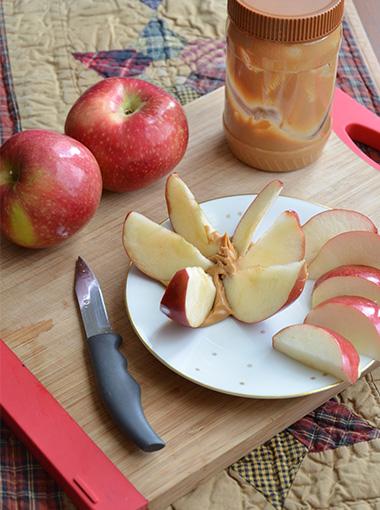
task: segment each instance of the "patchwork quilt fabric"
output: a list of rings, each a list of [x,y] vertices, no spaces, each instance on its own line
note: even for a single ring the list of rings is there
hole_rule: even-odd
[[[274,508],[279,509],[283,508],[285,500],[294,480],[300,466],[308,450],[303,444],[295,439],[289,431],[283,431],[275,436],[264,444],[260,446],[231,466],[231,473],[240,475],[241,479],[247,482],[257,489],[272,504]]]
[[[352,446],[352,453],[358,450],[353,446],[367,441],[377,452],[380,445],[380,429],[372,425],[347,406],[340,403],[333,398],[294,424],[285,431],[279,434],[230,467],[230,472],[236,479],[236,474],[245,482],[262,494],[265,498],[276,510],[291,507],[292,498],[287,499],[293,484],[295,488],[305,472],[307,462],[303,463],[305,457],[309,459],[318,458],[323,462],[324,456],[314,456],[310,454],[326,452],[325,459],[332,455],[328,451]],[[325,469],[320,476],[325,477],[323,490],[327,492],[332,489],[334,497],[326,508],[331,508],[339,492],[348,480],[342,480],[341,487],[335,486],[334,474]],[[298,503],[305,502],[300,508],[308,508],[303,491],[298,497]],[[375,466],[376,475],[373,480],[375,486],[378,482],[378,475],[380,471],[380,466]],[[349,479],[350,483],[357,483],[353,469]],[[343,461],[350,464],[352,455],[346,454]],[[318,483],[313,472],[312,483]],[[310,508],[323,508],[323,506],[310,506]],[[336,455],[339,457],[344,448]],[[345,469],[350,470],[348,464]]]
[[[135,76],[163,87],[185,104],[223,85],[225,74],[225,42],[226,0],[220,0],[25,0],[4,0],[0,8],[0,136],[2,142],[21,128],[46,128],[61,131],[69,108],[84,90],[104,77],[117,76]],[[193,491],[170,506],[171,510],[330,510],[380,510],[380,368],[328,402]],[[69,501],[56,485],[7,428],[1,423],[0,507],[9,510],[71,509]],[[380,116],[380,99],[352,34],[349,23],[345,19],[343,40],[339,61],[337,85]]]

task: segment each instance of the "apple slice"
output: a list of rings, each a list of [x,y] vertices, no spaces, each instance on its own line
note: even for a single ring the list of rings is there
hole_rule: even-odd
[[[303,227],[305,238],[306,249],[305,254],[305,259],[308,264],[314,259],[324,244],[330,239],[339,234],[350,231],[367,231],[377,233],[377,229],[373,222],[367,217],[359,212],[343,209],[331,209],[317,214],[304,224]]]
[[[309,271],[309,277],[316,280],[329,271],[343,265],[360,265],[369,266],[380,269],[380,236],[373,232],[355,231],[351,231],[337,235],[325,243],[308,267]]]
[[[330,329],[307,324],[301,324],[286,327],[273,336],[273,348],[302,363],[315,369],[329,374],[341,380],[352,383],[357,381],[359,374],[359,368],[360,358],[356,350],[350,342],[342,336]]]
[[[263,217],[280,193],[283,188],[283,183],[278,180],[274,180],[262,189],[247,209],[238,224],[233,235],[232,242],[240,256],[244,256],[250,244],[255,231]]]
[[[207,219],[201,207],[190,190],[178,175],[174,173],[166,180],[166,201],[170,219],[174,230],[188,241],[199,249],[203,255],[210,257],[216,255],[219,249],[221,236],[212,226]]]
[[[370,267],[355,265],[350,266],[342,266],[332,270],[320,277],[315,283],[312,295],[312,306],[314,307],[324,301],[337,296],[360,296],[371,300],[380,306],[380,270]]]
[[[130,212],[125,219],[123,230],[123,239],[124,247],[130,259],[138,268],[141,271],[147,275],[166,284],[178,270],[186,267],[195,266],[207,269],[214,265],[212,262],[201,254],[198,249],[189,243],[179,235],[169,230],[136,212]]]
[[[235,317],[243,322],[254,323],[261,321],[269,317],[294,301],[302,292],[307,276],[306,265],[304,261],[290,263],[286,265],[276,265],[269,267],[265,267],[257,266],[236,272],[230,276],[225,277],[223,281],[227,300]]]
[[[243,269],[257,265],[266,266],[285,264],[296,261],[300,261],[304,258],[305,248],[304,234],[296,212],[292,211],[284,211],[276,220],[273,224],[257,242],[253,243],[245,255],[239,259],[239,267]]]
[[[316,325],[331,329],[335,331],[352,342],[352,343],[359,353],[380,361],[380,308],[376,303],[364,298],[353,296],[338,296],[323,302],[309,312],[305,319],[305,323]]]
[[[198,267],[190,267],[179,270],[173,277],[168,285],[161,301],[160,308],[162,312],[174,321],[182,325],[195,328],[202,325],[212,308],[216,294],[216,289],[212,279],[204,270]]]

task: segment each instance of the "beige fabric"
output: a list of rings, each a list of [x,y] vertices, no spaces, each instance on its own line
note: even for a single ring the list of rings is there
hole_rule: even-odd
[[[14,85],[23,129],[36,128],[54,129],[62,132],[66,115],[70,107],[84,90],[101,79],[97,73],[86,68],[72,57],[71,53],[125,48],[133,42],[142,28],[148,23],[152,16],[152,10],[138,0],[40,0],[4,0],[4,8],[9,52]]]
[[[83,91],[102,78],[94,71],[86,68],[83,64],[72,57],[73,52],[86,52],[137,47],[136,41],[139,33],[154,15],[152,9],[138,0],[4,0],[4,7],[9,51],[15,90],[23,129],[44,128],[63,131],[64,121],[70,107]],[[190,41],[202,37],[220,38],[224,36],[226,19],[226,0],[194,0],[185,2],[174,0],[163,0],[157,11],[158,15],[166,20],[167,26]],[[147,78],[168,88],[178,82],[177,77],[188,75],[190,70],[186,63],[178,59],[164,63],[160,61],[154,62],[147,71]]]
[[[225,471],[213,477],[209,480],[187,495],[181,498],[171,505],[167,510],[274,510],[273,506],[257,491],[248,484],[238,478],[234,478]]]
[[[178,81],[178,77],[184,76],[190,74],[190,66],[184,62],[178,59],[168,60],[164,61],[157,61],[152,63],[146,71],[145,74],[147,78],[165,87],[170,87],[175,85]]]
[[[318,453],[312,453],[306,456],[302,466],[292,486],[285,503],[285,510],[349,510],[356,509],[367,510],[380,508],[380,438],[369,442],[358,443],[349,447],[343,447]]]
[[[366,377],[366,378],[359,381],[353,386],[351,386],[340,395],[338,397],[341,403],[348,405],[352,410],[365,419],[374,426],[380,428],[380,368],[378,368]],[[379,488],[380,486],[380,465],[379,468]]]
[[[224,37],[226,20],[226,10],[227,0],[189,0],[185,1],[177,0],[163,0],[158,9],[158,13],[166,20],[168,25],[178,33],[186,37],[190,40],[201,37],[219,38]]]

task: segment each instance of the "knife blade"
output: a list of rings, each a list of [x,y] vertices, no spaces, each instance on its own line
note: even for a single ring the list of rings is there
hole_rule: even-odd
[[[122,337],[113,331],[110,324],[99,282],[89,267],[82,258],[78,257],[76,264],[75,277],[75,291],[87,339],[91,359],[98,387],[103,401],[114,420],[122,431],[140,448],[145,451],[150,452],[159,450],[165,446],[165,442],[153,431],[144,414],[141,401],[141,390],[140,386],[128,371],[128,363],[126,357],[118,350],[122,342]]]

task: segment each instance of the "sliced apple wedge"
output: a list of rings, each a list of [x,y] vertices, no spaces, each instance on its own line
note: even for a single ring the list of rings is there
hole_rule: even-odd
[[[200,326],[204,321],[212,309],[216,294],[216,289],[211,277],[200,268],[196,267],[190,267],[179,270],[170,281],[168,285],[161,301],[160,308],[162,312],[174,321],[182,325],[195,328]]]
[[[357,265],[349,265],[339,267],[330,271],[319,278],[315,283],[312,295],[312,307],[316,306],[322,302],[337,296],[360,296],[371,300],[380,306],[380,270],[375,268]]]
[[[251,242],[254,233],[263,217],[280,193],[283,188],[283,183],[277,179],[269,183],[255,198],[243,215],[238,224],[233,235],[232,242],[240,256],[244,256]]]
[[[303,225],[303,229],[305,236],[306,251],[305,252],[305,259],[308,264],[312,261],[326,242],[337,235],[349,231],[367,231],[376,233],[377,229],[373,222],[366,216],[356,211],[343,209],[331,209],[315,215],[307,222]]]
[[[171,174],[166,181],[166,201],[170,219],[174,230],[188,241],[199,249],[202,254],[208,257],[214,256],[219,250],[221,235],[212,227],[191,191],[177,174]]]
[[[359,376],[359,370],[360,358],[356,350],[350,342],[339,334],[330,329],[307,324],[300,324],[287,327],[277,333],[273,337],[273,348],[302,363],[315,369],[329,374],[341,380],[351,383],[355,383]]]
[[[359,353],[380,361],[380,308],[376,303],[364,298],[353,296],[342,296],[335,297],[323,302],[309,312],[305,319],[305,323],[332,329],[350,341]]]
[[[255,323],[263,320],[269,317],[294,301],[302,293],[307,276],[306,266],[305,261],[291,263],[286,265],[280,265],[268,267],[257,266],[236,272],[230,276],[225,277],[223,281],[225,289],[226,296],[234,317],[244,322],[251,323]]]
[[[350,231],[335,236],[325,243],[308,267],[310,279],[317,279],[329,271],[343,265],[360,265],[369,266],[380,269],[380,236],[373,232],[355,231]]]
[[[257,265],[266,266],[287,264],[291,262],[299,261],[304,259],[305,247],[304,235],[297,213],[293,211],[284,211],[276,220],[272,225],[257,242],[253,243],[247,252],[239,261],[239,267],[243,269]]]
[[[179,235],[159,225],[141,214],[134,212],[130,212],[126,218],[123,229],[123,239],[124,247],[131,261],[145,274],[165,284],[167,284],[176,272],[180,269],[194,266],[206,269],[210,268],[214,264],[201,254],[198,249],[189,243]]]

